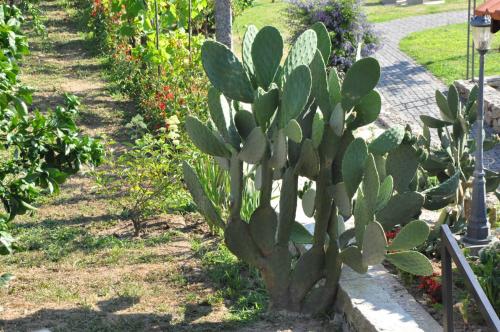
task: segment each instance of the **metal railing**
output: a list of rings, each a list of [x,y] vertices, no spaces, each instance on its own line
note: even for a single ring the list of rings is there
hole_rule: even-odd
[[[465,283],[470,292],[473,296],[488,326],[494,331],[500,331],[500,320],[479,283],[476,277],[456,241],[452,233],[447,225],[443,225],[441,229],[441,236],[442,242],[441,249],[442,271],[442,287],[443,309],[443,330],[447,332],[454,332],[453,323],[452,274],[452,259],[461,273],[464,277]]]

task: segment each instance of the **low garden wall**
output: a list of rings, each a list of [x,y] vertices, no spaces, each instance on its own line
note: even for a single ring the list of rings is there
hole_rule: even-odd
[[[496,133],[500,133],[500,91],[490,86],[486,85],[485,84],[484,93],[485,119],[485,123],[493,128]],[[458,80],[454,83],[457,88],[460,94],[463,98],[467,98],[472,87],[477,83],[466,80]]]

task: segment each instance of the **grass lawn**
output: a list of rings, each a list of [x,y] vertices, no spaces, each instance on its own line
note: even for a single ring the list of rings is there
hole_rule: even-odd
[[[404,6],[382,5],[380,0],[365,0],[364,5],[366,13],[370,22],[383,22],[405,17],[423,15],[451,11],[456,11],[458,10],[467,9],[467,1],[463,0],[445,0],[445,4],[426,5],[424,4],[420,5]]]
[[[244,34],[248,25],[252,24],[259,28],[269,25],[276,27],[281,33],[286,43],[290,37],[289,25],[288,27],[286,8],[290,5],[284,1],[280,0],[256,0],[254,6],[244,11],[242,14],[235,18],[233,26],[233,39],[235,52],[239,55],[241,52],[241,45]]]
[[[446,83],[451,84],[454,80],[466,78],[466,53],[467,49],[466,44],[467,28],[466,24],[457,24],[423,31],[411,34],[402,40],[400,44],[400,48],[419,63],[423,65],[435,75]],[[487,55],[485,65],[486,75],[495,75],[500,74],[500,35],[495,35],[492,45],[492,49]],[[478,55],[475,62],[478,63]]]

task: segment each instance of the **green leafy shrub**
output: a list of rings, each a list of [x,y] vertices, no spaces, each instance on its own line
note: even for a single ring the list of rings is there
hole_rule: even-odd
[[[188,202],[186,194],[182,187],[181,174],[180,169],[183,155],[188,155],[187,151],[179,151],[185,148],[179,143],[178,130],[178,119],[174,116],[167,120],[168,129],[162,128],[154,134],[148,132],[136,139],[133,144],[129,144],[126,151],[117,153],[112,149],[107,161],[105,170],[99,171],[97,178],[102,191],[107,194],[118,197],[113,201],[122,211],[122,217],[127,220],[132,220],[136,237],[140,234],[144,221],[148,218],[181,206],[185,206]],[[134,123],[137,125],[140,121],[136,119]]]
[[[83,165],[95,166],[102,162],[103,149],[99,141],[81,134],[75,123],[75,118],[79,104],[78,98],[70,95],[65,96],[65,107],[58,106],[53,110],[47,110],[43,113],[36,109],[30,113],[28,109],[32,102],[32,91],[20,83],[18,78],[19,68],[18,61],[29,51],[26,37],[22,34],[21,25],[24,19],[19,9],[4,4],[0,6],[0,49],[0,71],[3,78],[0,84],[0,142],[2,159],[0,163],[0,200],[4,209],[0,212],[0,254],[12,253],[14,239],[9,232],[12,220],[17,216],[35,210],[34,204],[41,196],[59,192],[59,186],[70,176],[80,171]],[[3,275],[1,283],[9,279]]]
[[[479,260],[472,262],[471,266],[477,278],[488,298],[490,302],[493,306],[497,314],[500,314],[500,241],[496,241],[479,251]]]
[[[404,157],[410,153],[408,144],[403,144],[403,138],[389,130],[370,144],[354,136],[356,129],[376,121],[381,109],[380,95],[374,90],[380,75],[380,67],[376,59],[366,58],[355,63],[341,82],[335,69],[327,76],[325,61],[330,58],[331,42],[324,24],[318,23],[298,37],[283,63],[283,39],[274,27],[249,27],[243,41],[243,63],[225,45],[212,41],[205,42],[202,48],[203,66],[212,86],[208,94],[208,100],[211,122],[205,123],[192,116],[186,118],[186,129],[194,144],[203,152],[216,158],[230,170],[230,215],[223,219],[206,194],[195,172],[188,163],[184,163],[184,179],[199,210],[224,227],[225,243],[231,252],[260,271],[274,310],[314,313],[324,312],[334,300],[343,263],[360,273],[365,273],[370,265],[378,264],[386,259],[402,270],[421,275],[432,275],[432,266],[425,256],[412,250],[426,240],[429,230],[425,222],[413,220],[420,211],[424,202],[423,196],[409,188],[401,175],[411,166]],[[245,181],[245,171],[248,165],[254,165],[256,171],[255,182],[260,195],[258,205],[249,218],[243,215],[243,192],[249,183]],[[302,196],[304,214],[315,218],[314,236],[304,236],[304,228],[295,221],[298,198],[299,177],[307,178],[314,183]],[[309,250],[297,257],[288,247],[294,241],[312,244]],[[388,246],[384,232],[399,224],[403,228]],[[352,216],[355,227],[347,229],[343,221]]]

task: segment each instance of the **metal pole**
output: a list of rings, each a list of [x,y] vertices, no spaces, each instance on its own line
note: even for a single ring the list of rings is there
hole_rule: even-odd
[[[472,81],[475,82],[475,48],[474,41],[472,41],[472,60],[471,64],[472,68],[471,72],[472,76]],[[476,4],[476,0],[474,0],[473,3],[473,11],[475,14]]]
[[[480,55],[479,62],[479,80],[478,103],[478,109],[476,123],[476,136],[475,165],[472,198],[471,217],[467,225],[467,231],[463,241],[470,244],[486,244],[490,242],[489,235],[489,228],[487,219],[486,206],[485,179],[485,174],[483,166],[483,150],[484,132],[483,128],[484,124],[484,100],[483,96],[484,88],[484,57],[488,50],[478,50]]]
[[[471,18],[471,0],[468,0],[468,16],[467,23],[468,21],[467,30],[467,61],[466,68],[467,66],[466,73],[466,79],[468,80],[470,76],[469,70],[470,60],[470,36],[471,28],[470,24]]]
[[[191,17],[192,7],[192,0],[189,0],[188,17],[188,43],[189,59],[191,62],[191,45],[192,27],[192,21]]]
[[[441,229],[441,248],[442,270],[442,292],[443,314],[443,332],[453,332],[453,310],[452,287],[452,267],[451,256],[447,249],[445,235],[443,229]]]
[[[155,19],[156,37],[155,42],[156,46],[156,50],[159,51],[159,37],[160,31],[159,24],[158,5],[158,1],[156,0],[154,1],[155,7]],[[159,64],[158,67],[158,75],[161,76],[161,68]]]

